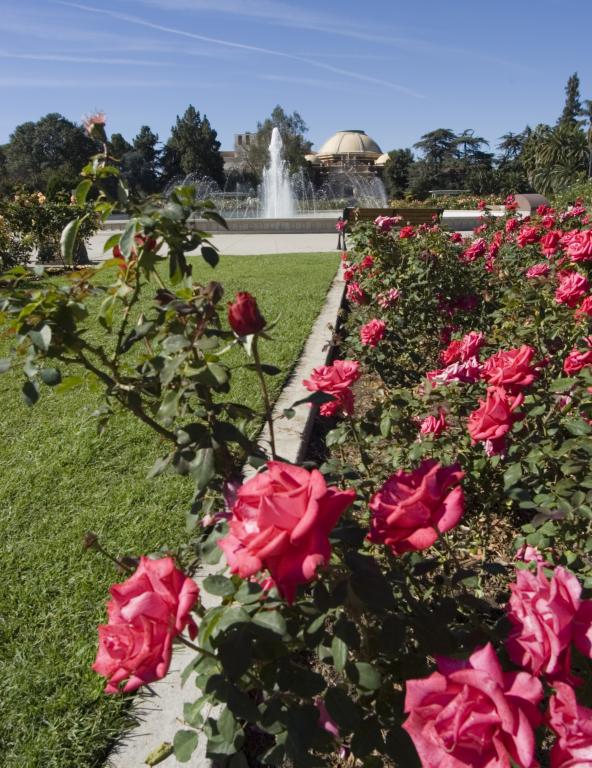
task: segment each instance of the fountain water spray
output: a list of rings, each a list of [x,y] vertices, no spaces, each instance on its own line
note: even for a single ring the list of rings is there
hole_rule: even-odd
[[[270,159],[269,165],[264,169],[261,190],[262,218],[288,218],[296,215],[296,203],[290,180],[289,172],[282,155],[283,145],[279,129],[275,126],[272,131],[271,140],[269,147]]]

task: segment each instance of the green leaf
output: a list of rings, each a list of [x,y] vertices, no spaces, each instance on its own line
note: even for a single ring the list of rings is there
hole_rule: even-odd
[[[277,611],[264,611],[256,614],[253,618],[253,622],[278,634],[283,636],[287,630],[285,621],[282,615]]]
[[[29,380],[24,383],[21,390],[22,396],[25,402],[28,406],[32,406],[38,401],[39,397],[39,392],[38,385],[34,382]]]
[[[42,380],[46,385],[50,386],[54,386],[58,385],[61,381],[61,374],[59,370],[54,368],[47,368],[40,370],[40,376]]]
[[[355,730],[358,726],[362,719],[362,710],[350,697],[343,689],[336,687],[329,687],[325,695],[325,704],[331,718],[335,720],[341,730],[348,732]]]
[[[347,659],[348,649],[346,643],[338,637],[334,636],[331,643],[331,650],[333,658],[334,666],[337,672],[342,672],[345,666]]]
[[[357,662],[348,665],[346,670],[349,678],[359,687],[368,690],[376,690],[380,687],[381,681],[380,673],[370,664],[366,662]]]
[[[92,181],[89,179],[84,179],[79,183],[74,192],[74,196],[77,204],[82,206],[86,203],[86,199],[89,192],[92,186]]]
[[[123,232],[119,241],[119,247],[123,257],[129,260],[134,244],[134,238],[136,231],[136,219],[131,219],[128,223]]]
[[[504,490],[507,490],[513,486],[521,479],[522,475],[522,467],[518,462],[509,466],[504,473],[503,477],[504,481]]]
[[[213,595],[225,597],[235,594],[235,586],[231,580],[221,575],[209,575],[203,580],[202,585],[204,590]]]
[[[67,265],[72,265],[74,248],[81,223],[85,217],[82,219],[76,219],[70,222],[62,231],[60,239],[60,249],[62,257]]]
[[[30,331],[28,335],[35,347],[36,347],[44,352],[47,352],[51,343],[52,333],[50,326],[46,324],[38,331]]]
[[[201,254],[205,261],[213,268],[218,264],[219,260],[219,254],[217,250],[211,246],[205,245],[201,247]]]
[[[176,759],[180,762],[188,762],[197,746],[198,742],[198,735],[197,731],[181,730],[176,732],[173,743],[174,752]]]

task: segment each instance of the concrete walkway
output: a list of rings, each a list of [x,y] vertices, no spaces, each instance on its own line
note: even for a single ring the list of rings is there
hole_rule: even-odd
[[[238,233],[234,234],[214,234],[210,239],[222,255],[245,255],[291,253],[302,253],[336,251],[337,239],[337,233],[285,234],[249,234]],[[103,254],[103,245],[114,233],[102,231],[91,238],[87,247],[89,258],[93,262],[107,259],[111,257],[111,253]]]

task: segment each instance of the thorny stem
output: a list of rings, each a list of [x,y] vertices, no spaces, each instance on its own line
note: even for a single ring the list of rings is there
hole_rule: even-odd
[[[271,451],[273,460],[277,460],[275,441],[275,437],[272,411],[267,387],[262,369],[258,348],[258,336],[256,333],[253,339],[252,350],[254,360],[257,374],[260,384],[264,403],[266,420],[268,425],[269,431]]]

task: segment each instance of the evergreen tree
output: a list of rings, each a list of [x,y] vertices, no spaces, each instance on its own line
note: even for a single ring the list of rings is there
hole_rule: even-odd
[[[134,139],[129,151],[123,156],[121,165],[123,175],[134,194],[154,194],[160,186],[159,171],[159,162],[161,153],[157,146],[159,137],[147,126],[142,126],[138,134]]]
[[[191,104],[182,117],[177,116],[176,124],[172,128],[163,158],[166,176],[171,177],[179,173],[184,174],[194,173],[200,176],[207,176],[222,184],[224,180],[224,164],[216,131],[212,128],[206,115],[202,117]]]
[[[113,158],[120,161],[126,153],[132,150],[131,144],[119,133],[115,133],[111,135],[109,143],[109,151]]]
[[[574,127],[578,125],[578,117],[580,116],[582,109],[580,98],[580,83],[578,74],[574,73],[569,78],[565,88],[566,98],[563,111],[558,121],[558,125],[566,125]]]
[[[414,160],[413,154],[410,149],[397,149],[389,152],[389,159],[384,167],[383,180],[388,196],[392,198],[399,198],[403,197],[408,187],[410,170]]]

